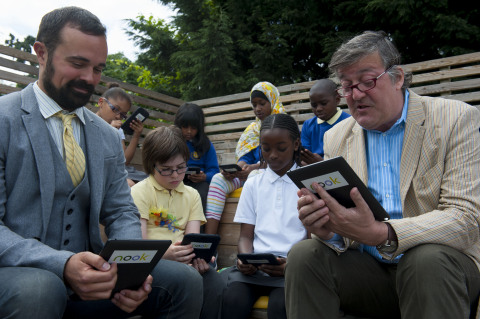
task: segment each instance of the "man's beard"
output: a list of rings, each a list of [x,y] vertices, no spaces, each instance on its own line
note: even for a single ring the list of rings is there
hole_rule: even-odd
[[[53,99],[59,106],[68,111],[72,111],[87,104],[94,91],[94,86],[87,83],[83,80],[71,80],[59,88],[55,87],[52,81],[55,71],[51,58],[48,57],[46,67],[42,83],[49,97]],[[86,95],[75,90],[74,87],[83,89],[87,91]]]

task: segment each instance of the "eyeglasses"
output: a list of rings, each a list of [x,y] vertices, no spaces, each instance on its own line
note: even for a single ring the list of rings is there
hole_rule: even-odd
[[[375,78],[369,79],[365,81],[361,82],[357,84],[337,89],[338,94],[342,97],[348,97],[352,95],[353,93],[353,89],[356,89],[361,92],[366,92],[375,88],[377,80],[385,74],[396,65],[393,65],[388,68],[382,73]]]
[[[159,175],[165,176],[169,176],[173,174],[173,172],[177,172],[178,175],[182,174],[186,172],[188,167],[182,167],[175,170],[171,169],[159,169],[155,166],[154,165],[155,170],[161,174]]]
[[[111,109],[115,114],[119,114],[124,121],[128,116],[127,115],[127,113],[123,112],[111,103],[108,99],[104,98],[104,102],[105,100]]]

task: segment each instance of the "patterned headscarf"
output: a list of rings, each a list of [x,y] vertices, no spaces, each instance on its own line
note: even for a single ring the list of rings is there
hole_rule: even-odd
[[[255,122],[253,122],[245,129],[240,138],[237,144],[236,151],[236,157],[237,161],[241,157],[257,147],[259,144],[259,136],[261,124],[261,120],[256,117]],[[250,96],[250,103],[252,99],[252,91],[259,91],[263,93],[268,99],[271,105],[271,114],[286,113],[285,109],[280,101],[280,95],[278,90],[275,86],[268,82],[259,82],[251,89]]]

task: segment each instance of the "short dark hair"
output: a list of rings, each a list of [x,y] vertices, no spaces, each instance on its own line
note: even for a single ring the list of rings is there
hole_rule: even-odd
[[[191,103],[183,103],[179,108],[176,113],[174,121],[175,125],[180,128],[187,127],[193,127],[197,129],[197,134],[194,138],[192,142],[193,146],[199,157],[200,157],[208,152],[210,148],[210,141],[204,130],[205,126],[205,117],[202,109],[197,104]]]
[[[157,162],[162,164],[167,162],[173,157],[179,155],[183,157],[186,162],[189,158],[189,150],[180,130],[178,127],[171,125],[169,126],[165,126],[159,127],[148,133],[143,142],[142,155],[143,168],[147,174],[154,175],[154,168]]]
[[[133,106],[132,105],[132,100],[131,96],[120,87],[118,83],[112,82],[107,84],[107,91],[106,91],[101,95],[106,99],[125,100],[129,103],[129,107]]]
[[[294,153],[294,160],[300,167],[301,163],[300,153],[302,148],[301,143],[300,132],[298,124],[292,116],[288,114],[280,113],[278,114],[272,114],[266,117],[262,122],[260,132],[260,139],[262,131],[276,128],[280,128],[288,130],[290,138],[295,142],[298,138],[299,143],[299,147]],[[265,162],[262,155],[261,155],[261,163]]]
[[[337,91],[336,91],[338,87],[336,83],[331,79],[329,78],[324,78],[326,79],[321,79],[315,82],[308,93],[311,95],[318,91],[324,91],[330,93],[335,97],[339,96]]]
[[[392,41],[384,31],[366,31],[361,34],[354,37],[341,45],[332,56],[329,66],[329,68],[335,76],[339,69],[349,66],[355,63],[365,56],[378,52],[385,68],[386,69],[394,65],[399,66],[401,63],[401,56],[398,50]],[[404,76],[404,82],[402,88],[404,91],[410,86],[412,79],[412,74],[406,72]],[[388,73],[392,81],[395,82],[399,74],[398,68],[393,68],[388,71]]]
[[[57,47],[60,44],[61,38],[60,34],[64,27],[67,26],[77,29],[85,34],[99,36],[106,36],[106,29],[105,27],[96,16],[89,11],[75,6],[69,6],[56,9],[44,15],[41,21],[37,35],[36,41],[43,42],[48,51],[53,52]]]

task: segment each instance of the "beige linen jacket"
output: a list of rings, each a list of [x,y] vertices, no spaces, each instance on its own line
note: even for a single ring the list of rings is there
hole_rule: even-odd
[[[392,258],[417,245],[427,243],[443,244],[457,249],[473,259],[480,270],[480,113],[476,108],[462,102],[440,98],[422,97],[410,91],[400,167],[400,191],[404,219],[389,221],[398,236],[398,248]],[[352,117],[341,122],[325,133],[324,141],[325,159],[342,155],[366,185],[367,183],[367,169],[364,130]],[[345,249],[335,249],[340,253],[356,243],[345,238]]]

